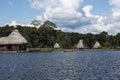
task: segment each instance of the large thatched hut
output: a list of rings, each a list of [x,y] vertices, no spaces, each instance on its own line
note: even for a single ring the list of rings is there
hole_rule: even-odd
[[[76,47],[77,49],[81,49],[85,48],[83,43],[83,39],[80,39],[79,42]]]
[[[60,48],[60,45],[56,42],[54,46],[55,50],[56,49]]]
[[[9,50],[10,52],[10,50],[14,51],[21,50],[26,50],[26,48],[27,40],[21,35],[17,29],[15,29],[8,35],[10,36],[5,37],[1,37],[0,40],[0,50],[2,51]]]
[[[97,40],[96,42],[93,47],[93,48],[98,49],[96,48],[101,48],[101,46],[99,42]]]

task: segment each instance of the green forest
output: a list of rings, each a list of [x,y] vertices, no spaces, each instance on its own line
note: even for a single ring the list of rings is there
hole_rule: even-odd
[[[87,33],[87,34],[78,33],[70,32],[64,32],[60,30],[55,30],[54,28],[58,27],[53,22],[46,20],[48,21],[45,21],[42,25],[41,24],[39,28],[36,28],[35,26],[39,26],[38,22],[37,25],[34,21],[31,23],[35,25],[33,26],[35,27],[22,26],[20,25],[16,25],[16,29],[18,29],[21,34],[26,38],[28,42],[27,47],[30,48],[52,48],[57,41],[61,47],[62,48],[70,49],[75,48],[75,47],[81,38],[82,39],[84,40],[84,45],[85,43],[86,48],[91,49],[96,41],[99,41],[102,47],[102,48],[107,49],[120,49],[120,33],[119,33],[115,35],[109,35],[108,32],[104,32],[104,31],[98,34]],[[6,26],[1,26],[0,29],[0,37],[8,36],[14,28],[14,26],[4,25]]]

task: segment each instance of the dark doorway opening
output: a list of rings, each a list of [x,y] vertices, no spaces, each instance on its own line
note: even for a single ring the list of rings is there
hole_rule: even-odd
[[[7,45],[7,49],[12,49],[12,45]]]

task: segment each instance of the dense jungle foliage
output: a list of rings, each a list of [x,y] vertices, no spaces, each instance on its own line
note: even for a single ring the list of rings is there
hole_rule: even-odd
[[[81,38],[82,40],[83,38],[85,46],[88,48],[92,48],[92,47],[96,41],[99,41],[102,47],[102,48],[106,48],[119,49],[120,47],[120,33],[119,33],[115,35],[110,35],[106,32],[104,32],[104,31],[99,34],[94,34],[90,33],[86,34],[77,33],[69,32],[64,32],[60,30],[55,30],[54,28],[58,27],[53,23],[52,22],[47,20],[47,21],[44,22],[39,28],[33,27],[24,26],[18,25],[16,27],[19,31],[28,41],[27,47],[30,48],[42,48],[40,47],[44,48],[51,47],[49,48],[53,47],[56,42],[58,42],[62,48],[75,48],[75,47]],[[0,37],[8,36],[14,28],[14,26],[11,26],[7,25],[5,26],[1,26],[0,29]],[[33,21],[34,25],[37,25],[34,23]]]

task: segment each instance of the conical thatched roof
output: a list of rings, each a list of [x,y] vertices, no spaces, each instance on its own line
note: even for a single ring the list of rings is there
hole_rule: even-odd
[[[19,32],[17,29],[14,29],[9,35],[8,37],[23,37]]]
[[[23,44],[27,43],[27,40],[21,35],[17,29],[14,29],[11,33],[11,35],[10,33],[8,37],[1,37],[0,39],[0,43],[1,45],[8,44]]]
[[[54,48],[60,48],[60,45],[57,43],[55,43]]]
[[[94,48],[101,48],[101,46],[99,42],[97,40],[93,47]]]
[[[80,39],[78,44],[77,44],[76,48],[84,48],[83,40],[81,39]]]

